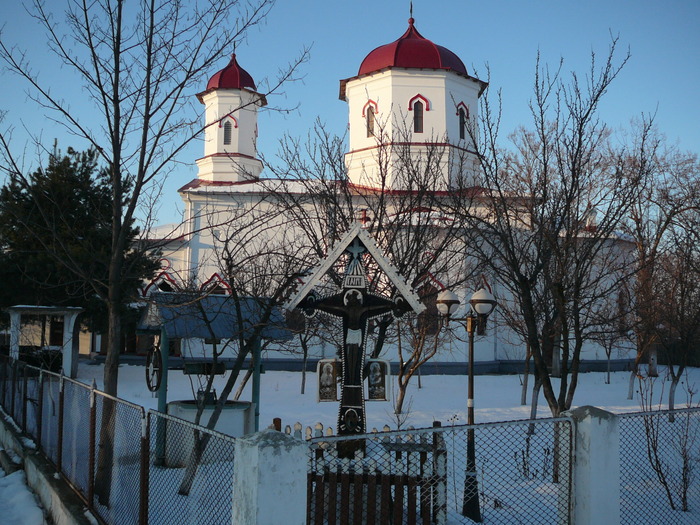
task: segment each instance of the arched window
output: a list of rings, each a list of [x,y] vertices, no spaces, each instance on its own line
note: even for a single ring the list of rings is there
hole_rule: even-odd
[[[460,139],[466,139],[466,131],[467,115],[465,110],[462,106],[459,109],[459,133]]]
[[[224,131],[224,145],[230,145],[231,143],[232,129],[232,123],[229,121],[225,122],[225,123],[223,127]]]
[[[413,111],[414,115],[413,122],[413,131],[416,133],[423,133],[423,115],[424,105],[422,101],[419,100],[413,103]]]
[[[375,116],[375,111],[373,106],[369,105],[366,109],[365,118],[366,116],[366,125],[367,137],[371,137],[374,136]]]

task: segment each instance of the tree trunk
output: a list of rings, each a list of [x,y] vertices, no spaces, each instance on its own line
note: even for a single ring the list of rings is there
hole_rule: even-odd
[[[98,448],[98,456],[95,483],[95,492],[101,504],[109,507],[111,490],[114,447],[114,430],[116,426],[116,405],[110,398],[103,397],[102,415]],[[121,338],[121,321],[118,308],[115,304],[110,304],[109,317],[108,352],[105,360],[103,381],[105,393],[116,397],[118,386],[118,374],[119,354]]]
[[[537,419],[538,399],[541,386],[541,382],[539,378],[535,378],[535,384],[534,382],[532,397],[531,402],[530,419]],[[528,430],[528,434],[534,434],[534,424],[530,424]]]
[[[241,371],[246,356],[250,354],[252,342],[240,350],[232,368],[231,373],[220,395],[215,408],[210,417],[206,426],[210,429],[214,429],[219,418],[225,402],[231,393]],[[191,453],[180,485],[178,490],[178,494],[183,495],[188,495],[191,489],[199,464],[199,462],[208,443],[209,437],[209,433],[202,436],[195,435],[195,444]]]
[[[102,416],[100,430],[100,435],[98,445],[98,456],[97,467],[95,475],[95,494],[101,504],[108,508],[110,507],[110,503],[114,447],[114,434],[116,414],[116,406],[114,401],[108,397],[102,397]]]
[[[657,363],[658,353],[656,348],[653,346],[649,353],[648,372],[648,377],[658,377],[658,370]]]
[[[521,406],[525,406],[527,403],[527,392],[529,379],[530,363],[531,354],[529,348],[529,343],[526,348],[527,348],[524,369],[524,373],[523,382],[521,390]]]
[[[634,396],[634,388],[635,380],[637,377],[637,368],[636,363],[630,373],[630,374],[627,399],[632,400]]]
[[[302,369],[301,388],[301,395],[305,394],[306,379],[307,371],[306,371],[308,360],[308,345],[305,340],[302,334],[300,334],[300,343],[302,347],[303,353]]]
[[[46,339],[46,334],[47,318],[46,314],[41,317],[41,329],[40,344],[40,348],[43,348],[47,346]]]
[[[398,392],[396,397],[394,410],[395,414],[402,414],[403,404],[404,403],[407,386],[407,383],[403,383],[400,381],[398,381]]]
[[[675,397],[676,389],[680,379],[681,375],[682,374],[678,374],[673,376],[669,391],[669,395],[668,408],[670,412],[669,415],[669,422],[675,422],[675,416],[673,412],[671,412],[675,410]]]
[[[233,398],[234,401],[238,401],[246,385],[253,373],[253,367],[251,366],[246,372]]]
[[[607,367],[606,384],[610,385],[611,381],[611,351],[607,356]]]
[[[561,348],[559,339],[557,339],[553,345],[552,353],[551,376],[557,378],[561,377]]]

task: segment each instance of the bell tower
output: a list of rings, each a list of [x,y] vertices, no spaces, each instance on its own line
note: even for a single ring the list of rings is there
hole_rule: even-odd
[[[196,161],[198,168],[198,179],[214,182],[237,182],[258,179],[263,167],[262,163],[257,157],[257,110],[267,104],[264,95],[257,93],[255,84],[250,74],[239,65],[234,53],[228,65],[211,77],[204,92],[197,94],[199,101],[205,105],[204,156]]]
[[[487,86],[485,82],[469,75],[461,59],[451,51],[423,37],[415,28],[414,19],[410,18],[406,32],[394,42],[378,47],[368,54],[361,64],[357,75],[340,81],[340,98],[349,104],[349,150],[345,160],[350,180],[356,185],[376,188],[405,189],[415,182],[415,173],[429,174],[436,188],[444,190],[470,184],[475,167],[474,146],[473,142],[479,97]]]

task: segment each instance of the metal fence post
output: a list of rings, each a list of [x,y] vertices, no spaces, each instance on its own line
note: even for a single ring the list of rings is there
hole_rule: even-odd
[[[8,411],[13,418],[16,418],[17,414],[16,413],[16,381],[18,362],[16,359],[12,364],[12,390],[10,410]]]
[[[92,511],[94,498],[95,472],[96,431],[96,424],[97,412],[96,405],[95,382],[94,379],[89,393],[90,399],[89,432],[88,485],[88,499],[89,507]]]
[[[64,376],[62,371],[59,380],[59,411],[58,418],[57,441],[57,467],[59,471],[62,471],[63,433],[64,405]]]
[[[142,408],[142,429],[141,438],[140,461],[140,488],[139,511],[139,525],[148,525],[149,477],[149,457],[150,445],[149,441],[150,433],[150,421],[147,413]]]
[[[36,437],[39,447],[43,449],[41,445],[42,441],[43,404],[44,392],[44,371],[42,368],[39,372],[38,385],[37,414],[36,416],[37,420],[36,425],[37,423],[37,435]]]
[[[28,398],[27,400],[28,392],[28,366],[24,363],[23,368],[24,373],[23,374],[22,397],[22,430],[25,434],[27,431],[27,408]]]

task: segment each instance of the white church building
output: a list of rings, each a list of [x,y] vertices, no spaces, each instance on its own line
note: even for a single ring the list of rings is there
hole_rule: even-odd
[[[445,192],[457,186],[469,186],[470,180],[457,180],[458,176],[470,178],[476,166],[468,125],[477,118],[480,97],[487,83],[470,75],[462,60],[453,52],[423,37],[410,17],[407,30],[396,40],[372,50],[361,63],[356,74],[340,81],[340,99],[348,105],[348,149],[344,159],[349,183],[365,191],[400,191],[407,186],[400,158],[410,143],[410,154],[418,157],[439,152],[440,179],[434,189]],[[177,229],[162,227],[150,231],[150,237],[163,240],[162,271],[143,290],[144,296],[158,290],[169,291],[187,287],[215,293],[229,293],[230,288],[221,269],[220,257],[224,241],[241,221],[255,216],[260,223],[247,242],[263,244],[269,236],[288,235],[295,225],[268,214],[267,197],[278,181],[265,175],[265,168],[257,151],[258,113],[267,103],[265,96],[258,92],[254,80],[233,54],[228,65],[213,75],[197,98],[205,107],[204,153],[197,161],[198,176],[178,190],[184,204],[184,217]],[[477,340],[475,361],[496,371],[499,363],[510,363],[519,370],[522,365],[523,351],[497,322],[489,323],[488,335]],[[463,373],[467,344],[457,340],[434,358],[431,367],[447,372],[458,369]],[[311,358],[334,357],[337,349],[322,345]],[[278,354],[268,348],[266,359],[291,360],[290,354]],[[182,354],[204,346],[200,343],[183,344]],[[585,359],[605,359],[604,353],[593,350]],[[285,184],[285,191],[304,191],[303,184],[296,187]],[[395,359],[389,347],[387,359]]]

